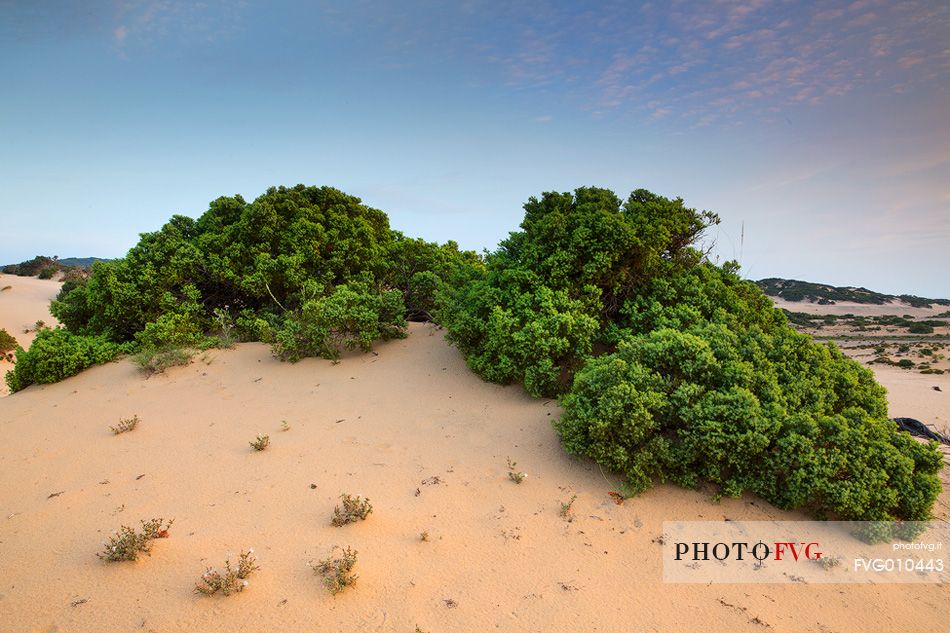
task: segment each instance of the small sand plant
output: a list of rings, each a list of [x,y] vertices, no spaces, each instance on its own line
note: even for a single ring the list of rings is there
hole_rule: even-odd
[[[218,346],[225,348],[233,348],[238,339],[234,333],[234,324],[230,315],[227,311],[229,306],[225,305],[223,309],[217,307],[213,312],[215,321],[217,325],[219,332],[217,339]]]
[[[517,470],[517,462],[513,462],[509,456],[507,459],[508,475],[509,479],[513,481],[517,484],[521,484],[529,475],[525,472]]]
[[[423,542],[428,542],[430,539],[429,531],[425,530],[420,533],[420,540]]]
[[[173,347],[160,349],[148,347],[135,354],[132,358],[133,362],[137,364],[148,378],[154,374],[162,373],[173,366],[184,366],[191,363],[193,355],[193,350],[180,347]]]
[[[358,552],[349,547],[341,550],[341,555],[337,557],[331,556],[315,564],[311,563],[312,568],[316,574],[322,576],[323,584],[332,595],[336,595],[348,587],[354,585],[358,577],[352,570],[356,563]],[[339,548],[335,546],[334,551]]]
[[[167,525],[162,518],[154,518],[148,521],[141,521],[142,529],[138,533],[134,528],[124,525],[112,534],[109,541],[103,543],[105,550],[97,555],[100,559],[111,562],[124,561],[134,561],[138,559],[139,554],[151,554],[151,542],[156,539],[168,537],[173,520],[168,521]]]
[[[268,435],[258,434],[254,441],[249,442],[250,445],[254,450],[259,452],[264,450],[268,447],[270,443],[270,439]]]
[[[370,513],[372,512],[373,508],[368,498],[364,498],[360,495],[354,497],[347,493],[343,493],[340,498],[342,502],[342,509],[340,505],[335,506],[332,521],[333,526],[339,527],[361,520],[365,520]]]
[[[286,432],[290,430],[290,426],[286,420],[282,420],[280,429],[282,432]]]
[[[126,419],[121,419],[117,425],[110,427],[111,432],[115,435],[130,432],[136,428],[140,421],[140,419],[136,414],[132,418]]]
[[[823,569],[827,571],[841,564],[841,557],[831,557],[823,556],[817,559],[811,559]]]
[[[241,552],[237,568],[232,568],[230,561],[226,559],[224,573],[220,572],[216,569],[208,567],[194,587],[195,592],[210,596],[220,592],[225,596],[241,592],[248,587],[249,583],[247,579],[253,572],[259,570],[253,549]]]
[[[568,522],[572,522],[575,517],[573,509],[573,505],[577,498],[575,493],[568,502],[561,502],[560,506],[559,516]]]

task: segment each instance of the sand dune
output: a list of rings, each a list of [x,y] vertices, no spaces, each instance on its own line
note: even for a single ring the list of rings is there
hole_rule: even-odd
[[[20,345],[28,348],[36,334],[34,327],[37,321],[41,320],[48,325],[53,326],[59,323],[49,312],[49,303],[58,293],[62,283],[52,280],[41,280],[35,277],[23,277],[12,275],[0,274],[0,288],[7,288],[0,292],[0,329],[4,329],[15,338]],[[0,377],[12,368],[12,364],[0,358]],[[6,383],[0,379],[0,398],[8,393]]]
[[[59,292],[62,283],[52,280],[41,280],[35,277],[23,277],[12,275],[0,274],[0,288],[10,287],[0,292],[0,328],[5,329],[19,341],[22,346],[28,347],[35,336],[35,332],[24,333],[24,329],[31,328],[37,320],[42,320],[50,326],[59,323],[49,312],[49,303]]]
[[[950,599],[947,586],[765,585],[675,585],[662,583],[659,538],[664,519],[805,519],[752,498],[711,501],[707,493],[661,485],[618,507],[607,497],[618,481],[589,462],[568,458],[551,427],[557,403],[528,398],[518,387],[503,387],[479,381],[434,326],[412,325],[408,339],[378,346],[378,355],[349,356],[337,365],[313,358],[294,365],[274,361],[263,344],[244,344],[233,350],[209,352],[191,364],[145,380],[128,360],[100,366],[55,385],[35,386],[0,401],[0,578],[0,631],[414,631],[417,625],[424,631],[936,631],[942,629]],[[105,563],[95,558],[103,540],[120,525],[159,516],[176,519],[169,539],[157,541],[152,555],[133,563]],[[206,564],[217,565],[246,546],[255,548],[261,566],[246,592],[229,598],[196,596],[191,589]],[[359,550],[358,585],[333,598],[305,563],[325,556],[335,544]],[[330,527],[331,512],[341,492],[368,495],[376,509],[366,521],[341,528]],[[108,426],[136,413],[143,421],[134,432],[113,437]],[[510,456],[530,476],[521,486],[507,479],[506,458]],[[560,503],[577,493],[576,520],[568,523],[558,515]],[[271,447],[257,454],[247,444],[258,432],[271,435]],[[947,519],[948,495],[944,493],[937,511]]]

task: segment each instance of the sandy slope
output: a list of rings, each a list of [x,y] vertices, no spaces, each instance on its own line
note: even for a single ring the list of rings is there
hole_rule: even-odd
[[[191,365],[145,380],[127,360],[97,367],[56,385],[30,387],[0,403],[0,631],[50,632],[81,631],[413,631],[417,624],[425,631],[939,631],[945,626],[950,597],[948,586],[764,585],[663,585],[658,537],[665,519],[802,519],[751,498],[713,503],[705,493],[662,485],[617,507],[605,493],[616,488],[593,464],[566,457],[549,423],[558,413],[556,403],[530,399],[519,389],[480,382],[434,327],[416,325],[408,339],[378,346],[378,354],[347,358],[337,365],[313,359],[294,365],[276,362],[262,344],[245,344],[232,351],[213,351]],[[103,563],[94,556],[107,534],[121,524],[159,516],[176,518],[170,539],[157,541],[153,555],[134,563]],[[262,567],[245,593],[228,598],[194,596],[191,587],[207,563],[217,565],[243,547],[255,547]],[[358,586],[331,598],[305,563],[325,555],[333,545],[351,545],[359,551]],[[338,529],[328,524],[337,497],[343,491],[368,495],[376,509],[366,522]],[[107,426],[136,413],[144,420],[135,432],[112,437]],[[559,502],[577,493],[576,520],[569,524],[558,516]],[[507,455],[530,475],[520,487],[506,478]],[[271,448],[254,454],[247,443],[259,432],[271,434]],[[939,514],[948,517],[945,492]]]
[[[49,304],[59,291],[62,283],[51,280],[41,280],[35,277],[21,277],[12,275],[0,274],[0,288],[11,287],[0,292],[0,328],[5,329],[18,340],[21,345],[28,347],[36,332],[24,333],[24,329],[33,327],[37,320],[42,320],[48,325],[54,325],[59,322],[49,313]]]
[[[19,344],[27,348],[35,336],[34,326],[37,320],[42,320],[51,327],[59,322],[49,313],[49,304],[59,291],[61,283],[51,280],[41,280],[35,277],[21,277],[12,275],[0,274],[0,288],[10,287],[0,292],[0,327],[16,338]],[[0,359],[0,378],[11,368],[13,364]],[[0,396],[6,395],[7,390],[5,382],[0,379]],[[24,332],[28,327],[31,332]]]

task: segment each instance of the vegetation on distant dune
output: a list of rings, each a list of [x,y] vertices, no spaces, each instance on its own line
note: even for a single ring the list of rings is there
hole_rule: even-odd
[[[93,263],[98,258],[69,258],[63,259],[41,255],[17,264],[10,264],[2,266],[0,272],[20,276],[37,276],[41,279],[51,279],[56,273],[61,271],[74,278],[84,277]]]
[[[695,247],[704,230],[719,221],[716,216],[640,189],[623,201],[606,189],[583,188],[571,193],[548,193],[527,202],[523,224],[487,258],[485,273],[451,292],[441,312],[451,340],[463,351],[470,366],[486,379],[502,383],[519,382],[533,395],[560,395],[565,415],[555,424],[565,448],[625,474],[629,494],[640,492],[659,479],[691,487],[710,481],[726,496],[753,492],[784,508],[805,508],[817,514],[848,519],[927,519],[940,488],[937,472],[943,463],[935,447],[915,442],[886,417],[885,393],[868,370],[842,355],[834,345],[821,346],[791,328],[784,314],[752,283],[738,278],[736,265],[714,266]]]
[[[755,283],[768,295],[781,298],[791,302],[812,301],[822,305],[831,305],[839,301],[879,305],[899,301],[914,307],[930,308],[934,305],[950,305],[950,299],[932,299],[909,295],[891,295],[873,291],[860,287],[837,287],[823,284],[780,278],[766,278]]]

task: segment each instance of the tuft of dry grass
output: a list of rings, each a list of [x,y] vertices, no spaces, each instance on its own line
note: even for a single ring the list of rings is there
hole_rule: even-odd
[[[224,574],[209,566],[195,585],[195,592],[207,595],[213,595],[219,591],[225,596],[241,592],[248,587],[249,583],[247,579],[253,572],[260,569],[253,554],[254,550],[250,548],[247,552],[242,551],[236,568],[232,568],[230,560],[226,560]]]
[[[168,537],[173,520],[165,524],[162,518],[154,518],[149,521],[141,521],[142,529],[138,533],[134,528],[123,525],[120,530],[114,531],[109,541],[103,543],[104,551],[96,555],[101,559],[111,562],[122,561],[136,561],[140,553],[150,555],[151,549],[151,542],[156,539]]]
[[[335,557],[331,556],[316,563],[310,563],[315,574],[322,576],[324,585],[331,594],[336,595],[348,587],[354,585],[358,577],[352,571],[357,561],[358,552],[349,547],[341,550],[341,556]],[[335,546],[334,550],[339,549]]]
[[[110,427],[111,432],[115,435],[130,432],[136,428],[140,421],[139,416],[135,415],[131,418],[127,419],[121,419],[117,425]]]
[[[561,502],[561,506],[559,512],[559,516],[564,519],[568,522],[572,522],[575,517],[573,510],[573,505],[577,498],[575,493],[568,502]]]
[[[254,441],[249,442],[250,446],[256,451],[263,451],[268,447],[270,443],[270,439],[268,435],[258,434]]]
[[[144,349],[134,355],[132,359],[141,369],[148,376],[163,372],[171,367],[187,365],[191,363],[193,355],[192,350],[183,348],[174,347],[160,350],[150,348]]]
[[[517,470],[517,462],[513,462],[509,456],[507,459],[508,475],[509,479],[513,481],[517,484],[521,484],[529,475],[525,472]]]
[[[360,495],[354,497],[346,493],[341,495],[342,507],[338,504],[334,509],[334,514],[332,520],[332,525],[338,527],[361,520],[365,520],[370,513],[372,512],[373,508],[368,498],[364,498]]]

